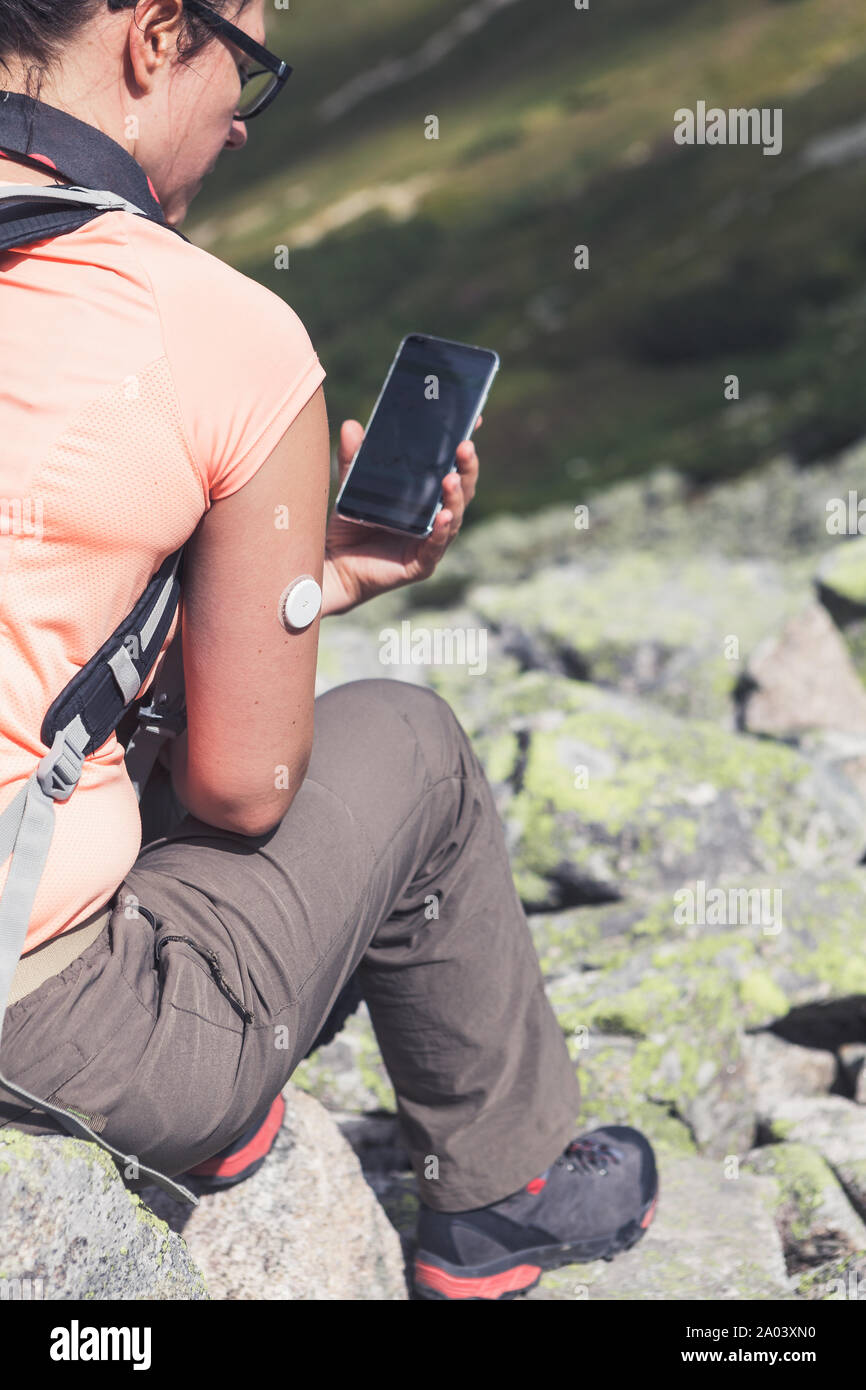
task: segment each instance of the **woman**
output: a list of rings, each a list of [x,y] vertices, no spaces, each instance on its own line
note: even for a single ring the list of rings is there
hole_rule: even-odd
[[[420,543],[327,517],[329,446],[321,364],[297,315],[276,296],[154,222],[116,211],[0,259],[0,420],[2,492],[39,499],[43,533],[5,538],[0,636],[0,812],[46,752],[38,734],[45,708],[123,617],[158,567],[187,537],[181,629],[188,730],[170,746],[170,778],[185,817],[141,849],[139,810],[115,736],[86,760],[75,795],[57,807],[56,829],[2,1033],[2,1074],[36,1094],[85,1113],[105,1140],[170,1176],[205,1167],[242,1177],[268,1147],[279,1119],[279,1092],[312,1044],[346,982],[356,971],[394,1089],[422,1200],[416,1280],[428,1297],[499,1298],[536,1283],[541,1268],[627,1249],[648,1225],[657,1192],[652,1148],[635,1129],[612,1126],[571,1142],[579,1085],[546,995],[489,788],[475,753],[449,706],[430,690],[389,679],[350,682],[314,700],[319,619],[291,634],[279,623],[276,604],[290,577],[309,573],[323,588],[322,618],[429,575],[459,530],[479,474],[474,444],[462,443],[432,534]],[[210,6],[191,0],[0,0],[0,57],[5,91],[25,94],[83,124],[94,149],[122,148],[146,174],[169,227],[176,227],[221,151],[243,148],[251,40],[264,44],[264,0]],[[6,152],[5,183],[49,184],[67,181],[31,152]],[[55,1131],[50,1116],[0,1090],[0,1123],[39,1133]],[[338,458],[343,475],[364,433],[357,421],[343,423]]]

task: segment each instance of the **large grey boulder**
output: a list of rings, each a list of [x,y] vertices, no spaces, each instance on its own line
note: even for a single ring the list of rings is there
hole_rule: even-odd
[[[7,1297],[40,1297],[49,1300],[200,1300],[208,1297],[205,1281],[182,1238],[174,1232],[125,1186],[113,1161],[100,1147],[71,1137],[33,1136],[7,1128],[0,1131],[0,1272]]]
[[[784,1039],[769,1031],[757,1031],[743,1035],[741,1043],[746,1069],[746,1083],[753,1097],[758,1124],[768,1124],[779,1105],[793,1096],[802,1097],[827,1095],[836,1080],[837,1060],[833,1051],[798,1045]]]
[[[781,737],[798,736],[809,730],[826,730],[866,734],[866,693],[843,638],[824,607],[812,603],[791,618],[782,631],[760,645],[748,661],[747,674],[749,688],[742,705],[744,725],[749,731]]]
[[[206,1279],[212,1298],[231,1300],[404,1300],[408,1297],[399,1238],[365,1179],[356,1156],[327,1113],[314,1098],[289,1085],[284,1092],[288,1108],[274,1146],[260,1170],[245,1182],[219,1192],[202,1195],[197,1209],[179,1208],[157,1188],[142,1192],[153,1210],[183,1237]]]
[[[866,992],[866,969],[861,946],[866,905],[866,873],[856,869],[847,878],[806,874],[752,881],[753,896],[744,900],[740,884],[722,881],[713,888],[726,910],[707,922],[709,912],[686,914],[680,909],[701,899],[695,885],[644,904],[630,903],[530,915],[530,924],[552,1002],[582,1078],[583,1114],[594,1121],[638,1124],[656,1141],[721,1157],[750,1150],[759,1124],[772,1121],[778,1102],[827,1093],[837,1076],[833,1048],[804,1048],[778,1037],[755,1038],[749,1030],[770,1028],[801,1006]],[[763,909],[743,914],[743,907]]]
[[[184,1181],[201,1199],[195,1209],[175,1202],[156,1186],[142,1186],[136,1195],[126,1188],[113,1161],[95,1145],[66,1137],[34,1137],[10,1130],[0,1131],[0,1282],[4,1296],[55,1299],[198,1299],[405,1300],[408,1296],[399,1237],[363,1176],[357,1158],[331,1118],[315,1099],[288,1086],[286,1116],[272,1150],[258,1172],[242,1183],[217,1193],[205,1193],[193,1178]]]

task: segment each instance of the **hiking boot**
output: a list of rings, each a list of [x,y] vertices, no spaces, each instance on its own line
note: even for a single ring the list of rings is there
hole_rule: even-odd
[[[188,1170],[184,1177],[196,1179],[197,1185],[202,1191],[214,1191],[229,1187],[248,1178],[258,1171],[271,1149],[281,1126],[285,1111],[285,1101],[280,1093],[272,1103],[264,1120],[255,1122],[234,1143],[207,1160]]]
[[[550,1167],[512,1195],[484,1207],[460,1212],[438,1212],[422,1204],[418,1224],[414,1285],[419,1296],[432,1299],[509,1300],[537,1285],[543,1271],[571,1263],[611,1258],[636,1244],[651,1222],[657,1202],[658,1180],[653,1150],[647,1138],[633,1127],[612,1125],[597,1129],[572,1141]]]

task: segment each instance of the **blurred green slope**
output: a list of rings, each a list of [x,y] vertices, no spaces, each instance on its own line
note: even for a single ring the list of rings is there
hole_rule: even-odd
[[[346,0],[298,0],[270,20],[269,44],[296,67],[286,90],[268,113],[250,125],[246,150],[224,154],[184,231],[195,241],[266,284],[298,310],[323,358],[332,430],[348,415],[366,420],[396,345],[406,331],[418,330],[495,346],[503,360],[481,431],[483,478],[474,514],[568,499],[666,462],[702,479],[739,472],[786,448],[805,463],[865,433],[866,278],[866,5],[857,0],[597,0],[583,13],[561,1],[370,0],[361,7]],[[673,140],[674,110],[702,100],[711,105],[783,108],[783,154],[767,158],[758,147],[677,147]],[[432,38],[444,56],[337,109],[351,82],[422,54]],[[725,403],[722,383],[729,372],[740,376],[741,402]],[[573,269],[573,247],[590,246],[590,270]],[[850,130],[849,153],[817,141]],[[290,269],[274,269],[275,247],[290,247]],[[453,26],[468,11],[482,22],[462,33]],[[439,140],[423,136],[429,114],[439,117]]]

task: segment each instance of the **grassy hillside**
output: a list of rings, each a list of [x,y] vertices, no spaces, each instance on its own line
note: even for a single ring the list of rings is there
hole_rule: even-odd
[[[415,329],[497,348],[503,361],[482,429],[484,479],[474,513],[566,500],[665,462],[700,480],[743,471],[784,448],[809,463],[866,432],[866,198],[866,9],[861,0],[592,0],[586,13],[561,0],[295,0],[271,18],[268,43],[296,67],[286,90],[267,114],[250,124],[246,150],[225,154],[184,229],[192,239],[270,286],[302,315],[328,372],[326,391],[333,429],[348,414],[366,420],[399,338]],[[775,159],[755,147],[679,147],[673,142],[674,110],[702,100],[711,105],[782,107],[784,149]],[[740,403],[725,402],[722,383],[729,372],[740,376]],[[573,269],[573,247],[590,247],[590,270]],[[290,247],[290,270],[274,269],[274,249]],[[425,117],[439,117],[439,140],[425,140]]]

